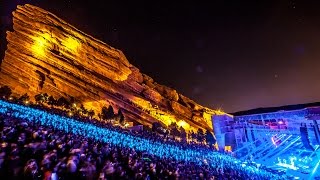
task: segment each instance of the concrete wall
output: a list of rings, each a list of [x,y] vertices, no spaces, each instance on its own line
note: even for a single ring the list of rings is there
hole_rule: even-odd
[[[228,128],[227,125],[229,121],[233,121],[233,117],[229,115],[213,115],[212,118],[213,127],[215,136],[218,144],[219,150],[224,150],[225,144],[225,134]]]

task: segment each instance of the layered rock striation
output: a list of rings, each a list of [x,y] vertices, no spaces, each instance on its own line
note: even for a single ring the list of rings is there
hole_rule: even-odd
[[[0,80],[0,85],[7,85],[12,88],[13,92],[20,95],[27,92],[31,96],[41,93],[47,93],[57,98],[63,96],[67,98],[73,97],[83,103],[86,108],[95,110],[98,114],[102,106],[110,104],[117,109],[122,107],[126,119],[133,120],[145,125],[151,126],[152,122],[159,121],[167,125],[174,122],[188,130],[199,128],[212,129],[211,115],[216,114],[221,114],[221,112],[209,109],[198,104],[186,97],[180,94],[175,90],[157,83],[150,77],[142,73],[126,59],[125,55],[121,51],[110,46],[82,32],[59,18],[53,14],[40,8],[28,4],[19,7],[13,13],[13,32],[7,32],[7,39],[8,43],[4,58],[1,65]]]

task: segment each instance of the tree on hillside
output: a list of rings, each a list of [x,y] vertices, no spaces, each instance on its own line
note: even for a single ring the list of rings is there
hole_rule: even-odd
[[[43,93],[45,94],[42,94],[44,101],[44,103],[48,103],[49,95],[47,93]]]
[[[176,123],[177,122],[173,122],[169,125],[168,129],[169,127],[170,133],[170,134],[174,136],[175,137],[180,137],[180,130],[179,132],[178,127]]]
[[[52,96],[50,95],[48,99],[48,103],[47,101],[48,105],[50,105],[51,107],[57,104],[57,100]]]
[[[108,120],[114,118],[115,116],[113,108],[110,104],[108,108],[105,107],[105,105],[102,109],[101,114],[101,118],[105,120]]]
[[[0,88],[0,97],[5,98],[9,98],[9,97],[12,93],[12,89],[11,91],[10,87],[6,86],[4,86]]]
[[[29,101],[30,98],[28,94],[26,92],[25,94],[21,96],[18,100],[20,102],[25,102]]]
[[[57,103],[57,106],[68,108],[70,106],[70,102],[65,98],[64,97],[60,97],[57,101],[56,105]]]
[[[197,139],[197,135],[193,130],[191,133],[191,137],[192,141],[196,140]]]
[[[88,114],[88,110],[85,108],[83,104],[81,104],[79,109],[83,115]]]
[[[101,114],[99,114],[101,118],[102,119],[106,120],[108,115],[108,109],[104,106],[103,105],[101,112]]]
[[[158,122],[153,122],[152,125],[152,130],[153,132],[157,132],[158,128],[162,127],[160,126],[162,125]]]
[[[202,143],[204,140],[204,133],[202,129],[200,128],[199,127],[197,134],[197,141]]]
[[[71,95],[69,101],[70,103],[69,108],[74,111],[77,111],[82,110],[82,104],[80,100],[72,96]]]
[[[75,103],[77,103],[77,101],[75,97],[71,96],[68,97],[70,97],[69,101],[71,105]]]
[[[108,112],[108,108],[104,106],[103,105],[101,112],[101,119],[107,120],[108,118],[109,120]]]
[[[163,126],[160,122],[153,122],[152,125],[152,131],[163,135],[166,136],[168,135],[168,131],[169,132],[167,128]]]
[[[110,105],[109,106],[107,110],[107,115],[108,119],[114,118],[114,116],[115,116],[113,107]]]
[[[177,128],[177,126],[176,122],[170,122],[172,123],[168,126],[169,130]]]
[[[43,94],[42,93],[35,95],[35,98],[34,96],[36,103],[40,103],[40,104],[44,103],[45,100]]]
[[[88,114],[91,119],[95,114],[96,113],[92,110],[90,110],[89,109]]]
[[[180,133],[180,136],[183,141],[187,141],[186,140],[187,135],[185,130],[181,125],[179,129]]]
[[[119,124],[123,125],[125,121],[124,120],[124,116],[121,110],[121,108],[119,108],[117,115],[119,120]]]
[[[48,103],[48,101],[49,97],[47,93],[42,93],[35,95],[35,101],[38,103]]]

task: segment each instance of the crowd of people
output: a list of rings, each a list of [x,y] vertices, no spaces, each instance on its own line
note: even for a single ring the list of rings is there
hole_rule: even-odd
[[[178,140],[175,137],[166,135],[160,134],[149,129],[143,129],[138,131],[134,130],[131,131],[130,129],[123,128],[119,126],[116,126],[108,120],[99,119],[101,120],[99,120],[92,117],[79,116],[75,115],[71,118],[80,122],[89,123],[102,128],[105,128],[120,132],[129,134],[136,137],[146,138],[152,141],[157,141],[162,143],[179,145],[180,146],[184,148],[203,148],[215,150],[215,147],[212,146],[210,147],[204,144],[193,141],[185,141],[182,143],[177,143]],[[45,111],[53,114],[60,115],[65,117],[69,117],[68,112],[64,111],[60,109],[53,108],[49,108],[45,106],[39,105],[33,105],[31,107]],[[184,140],[180,140],[179,142],[180,142]]]
[[[164,142],[154,138],[147,134],[134,135],[130,133],[117,128],[106,127],[102,127],[97,124],[92,124],[53,114],[48,113],[44,111],[23,106],[0,101],[1,126],[0,127],[1,138],[0,157],[0,173],[1,177],[13,178],[36,179],[286,179],[286,178],[252,166],[243,166],[233,157],[213,151],[209,148],[202,146],[192,146],[179,142]]]

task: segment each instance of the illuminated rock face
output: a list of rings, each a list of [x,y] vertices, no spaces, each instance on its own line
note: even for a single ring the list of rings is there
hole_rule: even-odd
[[[74,97],[83,103],[86,108],[95,110],[96,114],[100,111],[102,106],[110,104],[116,109],[120,108],[124,109],[124,114],[127,120],[134,120],[146,125],[150,126],[152,122],[159,121],[167,125],[173,121],[189,130],[196,128],[212,129],[211,115],[222,113],[201,106],[170,88],[156,83],[153,79],[146,75],[141,73],[137,68],[130,64],[122,52],[82,32],[60,19],[56,16],[40,8],[30,5],[23,6],[18,6],[17,10],[13,13],[13,32],[7,32],[8,47],[1,65],[0,80],[0,85],[7,85],[12,88],[13,92],[20,95],[27,92],[32,97],[37,94],[45,92],[57,98],[62,96],[67,97]]]

